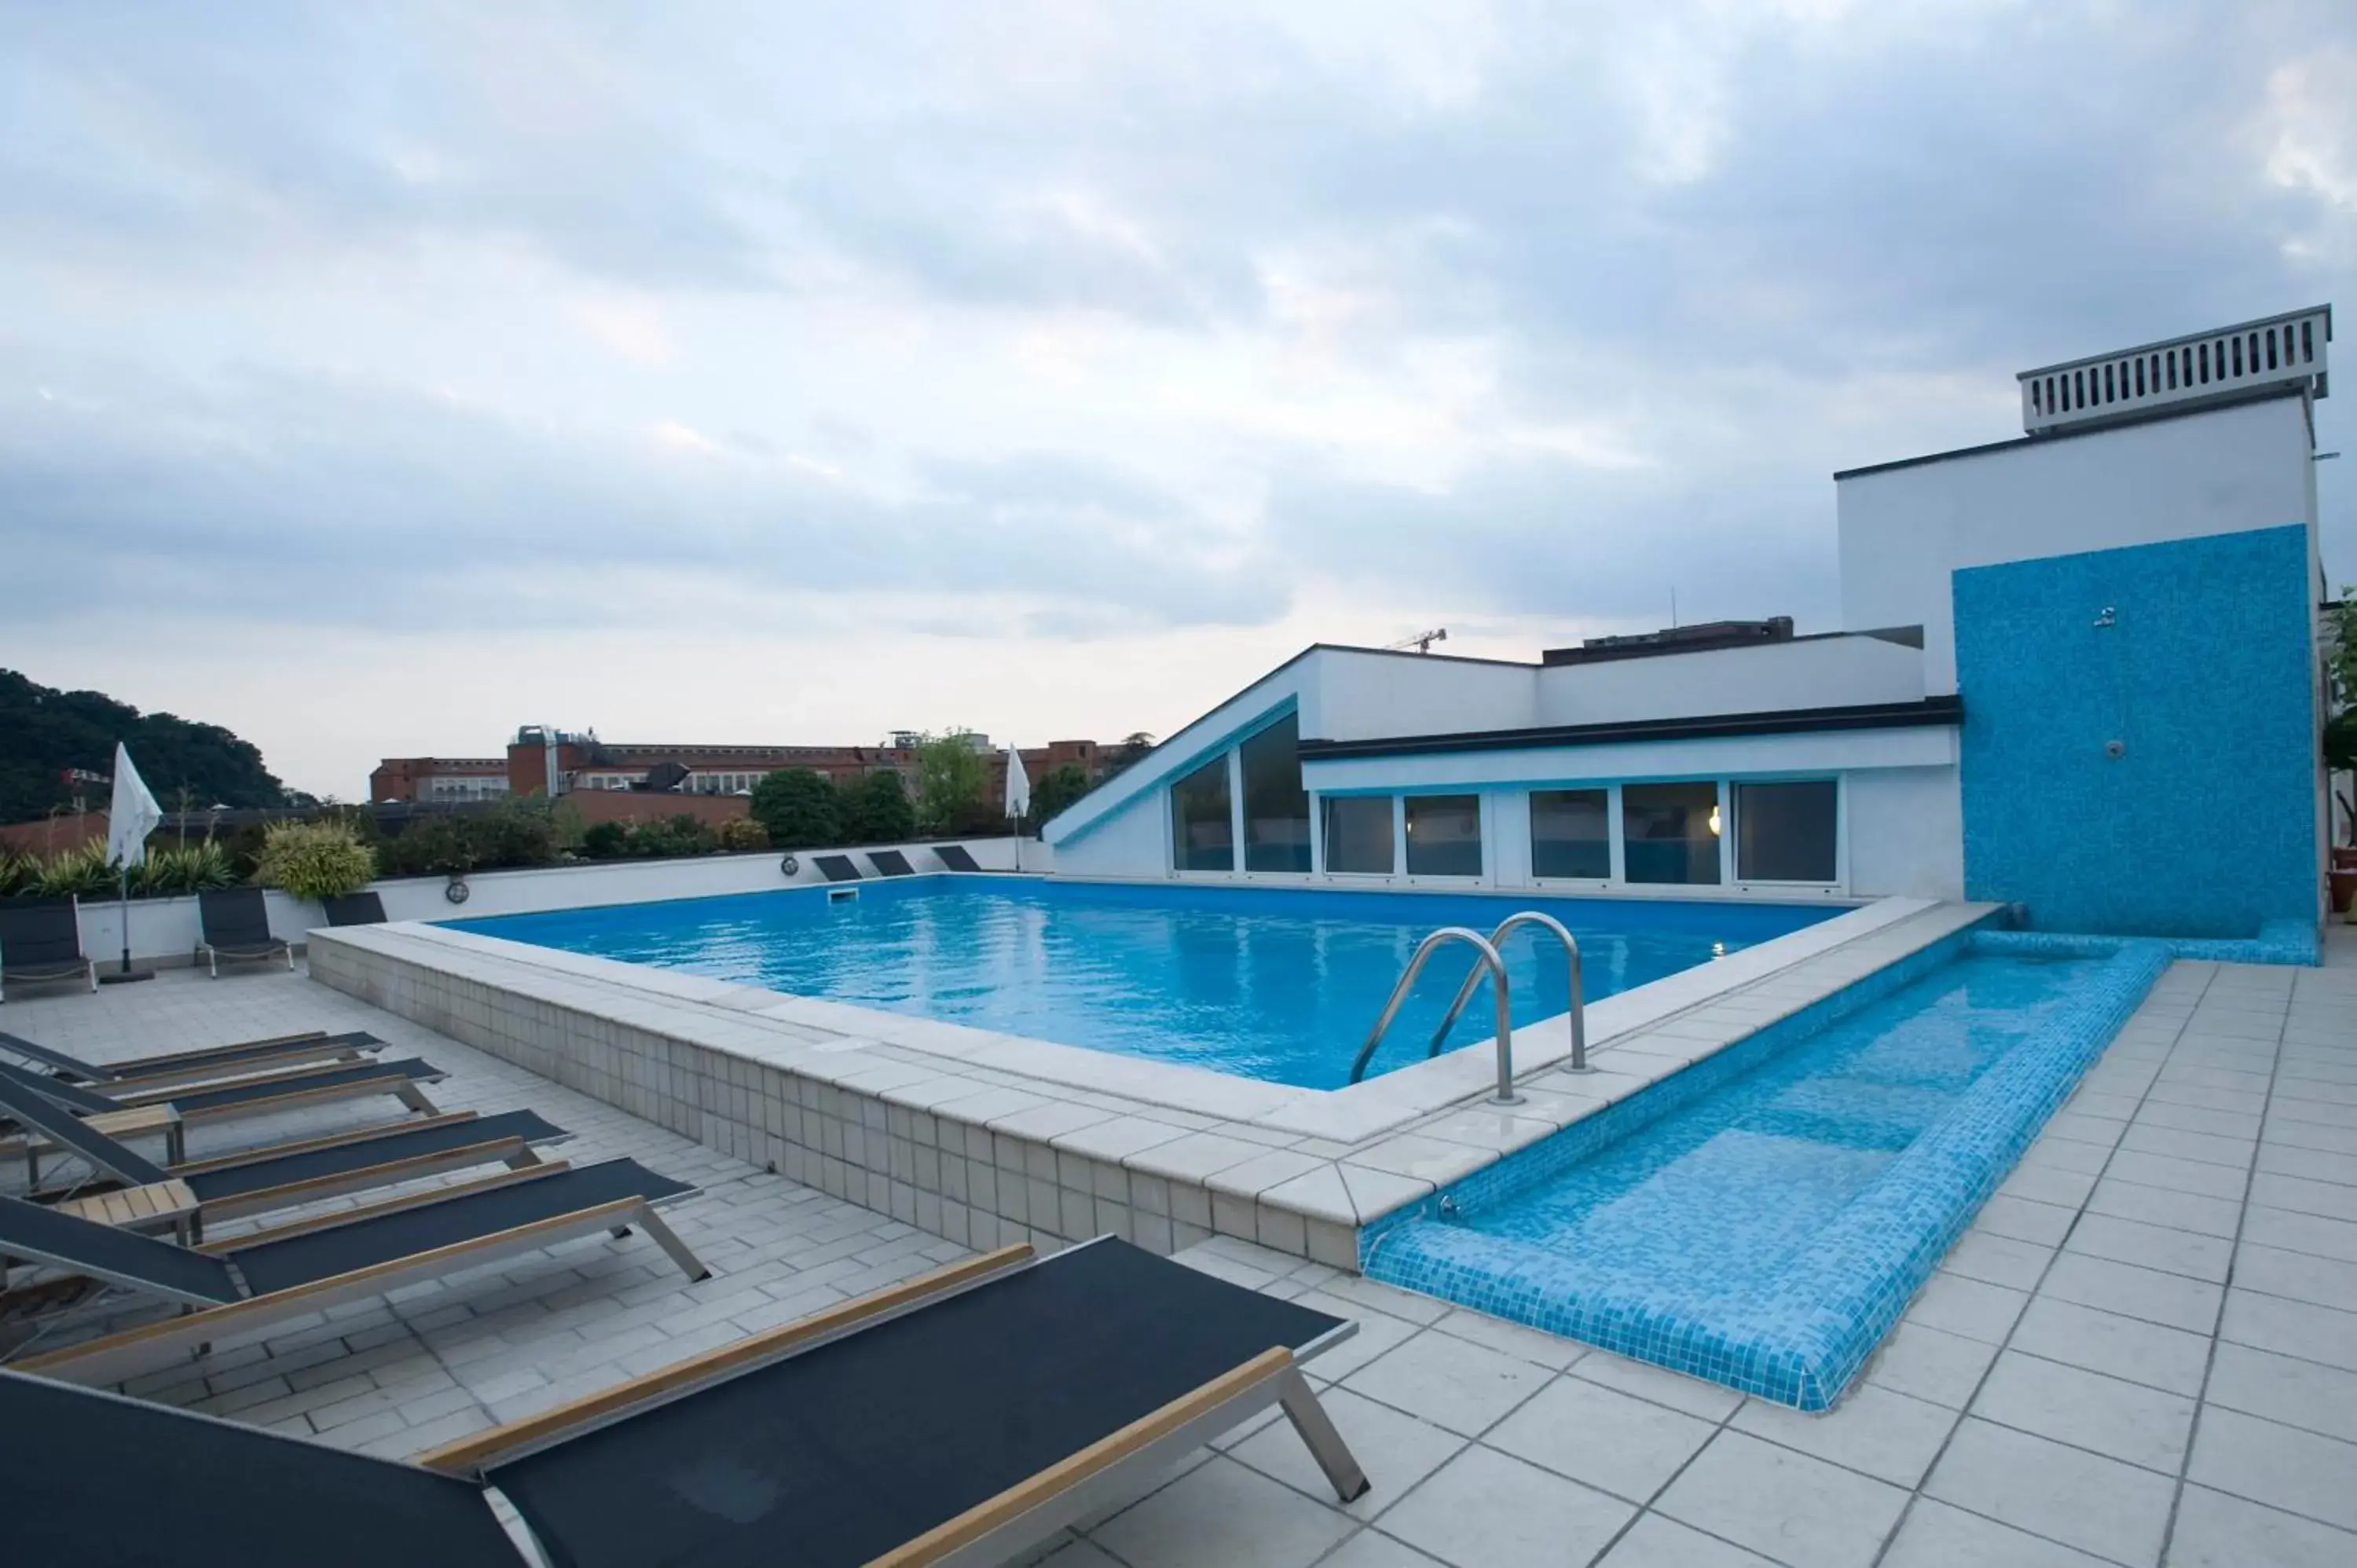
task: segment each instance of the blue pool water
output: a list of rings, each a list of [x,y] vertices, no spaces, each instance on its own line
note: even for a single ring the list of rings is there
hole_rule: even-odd
[[[2166,962],[2156,951],[2041,960],[1976,951],[1960,940],[1853,994],[1787,1021],[1458,1185],[1444,1215],[1436,1202],[1367,1242],[1369,1273],[1807,1409],[1834,1399],[1918,1285]]]
[[[814,889],[457,921],[456,929],[1027,1036],[1321,1090],[1344,1086],[1353,1057],[1417,943],[1436,927],[1460,923],[1486,932],[1511,911],[1535,907],[1560,918],[1581,941],[1587,1000],[1631,988],[1830,917],[1834,907],[1373,894],[935,876],[863,884],[857,900],[833,904]],[[1458,950],[1435,956],[1369,1075],[1418,1060],[1470,961]],[[1506,944],[1517,1026],[1564,1012],[1567,986],[1560,945],[1544,950],[1526,929]],[[1487,994],[1469,1006],[1451,1036],[1451,1047],[1490,1037]]]

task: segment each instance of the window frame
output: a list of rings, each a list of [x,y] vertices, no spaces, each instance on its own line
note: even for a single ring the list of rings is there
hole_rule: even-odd
[[[1836,892],[1846,891],[1848,882],[1847,806],[1846,774],[1837,771],[1747,777],[1722,781],[1722,790],[1729,830],[1722,835],[1730,873],[1740,866],[1736,843],[1740,832],[1737,786],[1754,784],[1830,783],[1834,784],[1833,876],[1830,880],[1799,880],[1750,877],[1729,881],[1728,886],[1741,888],[1815,889]]]
[[[1428,882],[1458,886],[1494,882],[1496,860],[1493,845],[1494,792],[1460,786],[1403,791],[1396,797],[1400,804],[1396,812],[1399,877],[1411,885]],[[1408,855],[1413,843],[1407,830],[1407,805],[1411,800],[1472,800],[1479,865],[1472,873],[1421,872],[1413,869]]]

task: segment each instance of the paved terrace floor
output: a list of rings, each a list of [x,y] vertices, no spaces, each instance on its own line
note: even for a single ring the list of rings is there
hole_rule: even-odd
[[[1243,1432],[1052,1553],[1056,1568],[1385,1568],[1605,1563],[1610,1568],[1975,1564],[2337,1565],[2357,1564],[2357,945],[2335,927],[2331,966],[2312,972],[2180,962],[2172,969],[1951,1257],[1837,1411],[1813,1418],[1223,1238],[1184,1255],[1197,1267],[1358,1320],[1360,1335],[1309,1369],[1375,1486],[1367,1498],[1338,1509],[1286,1427]],[[254,972],[211,983],[186,971],[142,985],[8,1003],[0,1026],[99,1059],[307,1028],[366,1028],[450,1072],[436,1097],[447,1108],[533,1108],[581,1135],[565,1152],[576,1162],[624,1154],[705,1189],[670,1215],[716,1275],[691,1287],[645,1239],[591,1242],[344,1309],[131,1386],[133,1392],[399,1457],[632,1376],[961,1255],[959,1245],[738,1163],[294,975]],[[382,1104],[196,1134],[197,1155],[369,1119]]]

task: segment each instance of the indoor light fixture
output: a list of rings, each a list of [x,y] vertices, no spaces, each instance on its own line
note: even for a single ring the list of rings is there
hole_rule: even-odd
[[[1720,807],[1715,803],[1711,809],[1706,821],[1707,829],[1715,836],[1720,835],[1722,829]]]

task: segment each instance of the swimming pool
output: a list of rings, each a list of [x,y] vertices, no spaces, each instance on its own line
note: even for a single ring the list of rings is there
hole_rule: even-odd
[[[861,885],[856,899],[833,901],[819,888],[461,920],[453,929],[1035,1038],[1323,1090],[1346,1085],[1352,1058],[1417,943],[1436,927],[1462,923],[1486,932],[1511,911],[1538,908],[1562,920],[1581,941],[1587,1001],[1627,990],[1840,914],[1842,907],[1366,893],[931,876]],[[1469,960],[1461,949],[1436,956],[1369,1070],[1370,1076],[1418,1060]],[[1545,950],[1527,929],[1505,944],[1517,1026],[1565,1011],[1566,981],[1560,948]],[[1468,1010],[1450,1037],[1452,1048],[1489,1037],[1487,1001]]]
[[[1953,938],[1492,1166],[1361,1239],[1368,1274],[1807,1410],[1826,1409],[1849,1380],[1962,1230],[2168,962],[2158,943],[2118,944],[2107,956],[2032,958]]]

